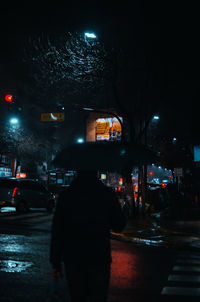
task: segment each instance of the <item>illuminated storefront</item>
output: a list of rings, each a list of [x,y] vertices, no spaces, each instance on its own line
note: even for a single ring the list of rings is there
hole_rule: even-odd
[[[0,167],[0,177],[11,177],[12,175],[12,173],[11,168],[4,167]]]
[[[75,173],[74,171],[63,171],[52,170],[48,171],[48,184],[51,185],[51,184],[58,185],[70,185],[70,184],[74,177]]]
[[[121,124],[117,118],[107,113],[104,114],[92,112],[89,116],[86,123],[86,141],[109,141],[121,141],[122,131],[122,129]],[[122,182],[121,175],[118,174],[105,171],[99,171],[99,176],[102,181],[107,185],[117,189],[118,188],[123,186]],[[119,117],[119,118],[123,124],[123,118]],[[116,111],[115,113],[114,111],[113,115],[117,115]]]
[[[119,141],[121,140],[122,130],[120,122],[116,119],[118,118],[109,117],[111,118],[100,118],[96,119],[96,139],[97,141],[102,140],[115,141]],[[121,118],[120,118],[121,120],[123,119]]]
[[[96,128],[95,126],[96,132],[96,141],[103,141],[101,140],[108,141],[121,141],[122,130],[121,125],[118,119],[114,117],[107,117],[105,118],[97,118],[96,121]],[[118,189],[122,187],[122,180],[121,176],[116,173],[108,173],[104,174],[105,173],[101,174],[101,180],[109,186],[111,186],[117,190]],[[120,118],[121,120],[122,122],[122,118]]]
[[[16,160],[11,159],[6,155],[0,154],[0,177],[10,177],[14,175],[15,161]]]

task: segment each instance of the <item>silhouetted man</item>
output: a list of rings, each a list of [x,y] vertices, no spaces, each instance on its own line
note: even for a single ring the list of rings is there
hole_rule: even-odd
[[[79,171],[78,175],[67,189],[59,196],[53,220],[51,241],[50,258],[54,272],[61,273],[61,262],[64,261],[66,275],[69,287],[72,302],[80,302],[84,301],[97,302],[103,302],[107,301],[107,297],[109,285],[111,257],[110,238],[110,230],[120,232],[125,227],[127,219],[117,199],[114,191],[103,184],[97,177],[97,173],[90,171]]]

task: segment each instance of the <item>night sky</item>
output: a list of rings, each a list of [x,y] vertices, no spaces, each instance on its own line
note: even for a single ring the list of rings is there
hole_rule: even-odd
[[[82,31],[89,29],[94,30],[100,38],[111,44],[117,39],[126,51],[130,52],[137,46],[145,51],[148,61],[155,70],[159,69],[166,80],[162,92],[162,108],[163,114],[173,111],[180,114],[178,115],[182,123],[187,115],[195,129],[198,124],[195,120],[198,120],[199,86],[199,25],[198,8],[189,4],[174,5],[174,1],[168,1],[162,4],[150,1],[135,1],[133,6],[121,2],[112,6],[107,3],[102,1],[98,2],[94,1],[89,4],[77,1],[61,3],[57,2],[49,3],[41,1],[42,5],[32,1],[27,1],[26,4],[5,4],[1,9],[0,27],[1,35],[0,60],[1,67],[0,72],[1,85],[0,90],[12,89],[16,87],[20,78],[26,77],[21,67],[21,60],[23,55],[23,51],[27,44],[28,37],[34,37],[42,33],[56,36],[72,30]]]
[[[1,11],[0,25],[1,35],[1,59],[7,59],[10,63],[11,67],[15,59],[21,60],[18,56],[25,46],[27,37],[43,33],[59,35],[66,31],[75,30],[83,31],[88,28],[92,28],[101,38],[112,40],[114,35],[120,37],[120,42],[124,42],[130,47],[133,42],[131,36],[136,29],[142,41],[144,35],[149,35],[149,43],[153,44],[155,55],[160,55],[161,63],[168,66],[168,72],[174,73],[176,71],[175,77],[182,76],[186,79],[195,80],[198,73],[199,61],[199,50],[198,41],[199,21],[197,17],[197,7],[183,5],[175,7],[172,0],[162,5],[139,1],[134,4],[132,8],[128,5],[115,4],[115,6],[104,5],[104,1],[98,2],[94,2],[89,5],[74,0],[72,4],[65,4],[57,2],[53,4],[41,1],[42,5],[37,4],[37,2],[27,1],[26,4],[20,5],[20,3],[11,5],[7,4]]]

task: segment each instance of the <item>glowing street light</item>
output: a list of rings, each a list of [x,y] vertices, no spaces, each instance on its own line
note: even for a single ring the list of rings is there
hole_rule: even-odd
[[[97,37],[94,33],[86,32],[85,33],[84,32],[85,38],[94,39],[98,38]]]
[[[85,107],[81,109],[84,109],[82,110],[89,111],[95,111],[95,109],[86,107]]]
[[[9,122],[10,122],[11,125],[17,125],[19,122],[20,121],[16,118],[11,118]]]
[[[157,115],[154,115],[153,118],[153,120],[159,120],[161,118]]]
[[[78,138],[77,141],[77,143],[83,143],[84,141],[84,139],[82,138]]]

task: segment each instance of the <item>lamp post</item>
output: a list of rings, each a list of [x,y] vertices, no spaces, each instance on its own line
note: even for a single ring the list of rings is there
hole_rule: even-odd
[[[9,151],[12,154],[11,159],[12,164],[11,165],[12,173],[15,177],[16,175],[16,174],[19,162],[18,164],[18,143],[19,132],[18,134],[19,128],[19,119],[16,117],[11,117],[8,121],[8,129],[9,145]]]
[[[110,115],[116,118],[120,124],[121,128],[121,139],[124,143],[124,138],[123,123],[119,116],[116,113],[109,111],[98,109],[88,108],[84,107],[86,108],[82,108],[82,110],[87,111],[91,111],[95,113],[100,113],[108,115]],[[95,33],[93,32],[85,32],[84,35],[86,41],[93,40],[97,39],[97,37]]]

